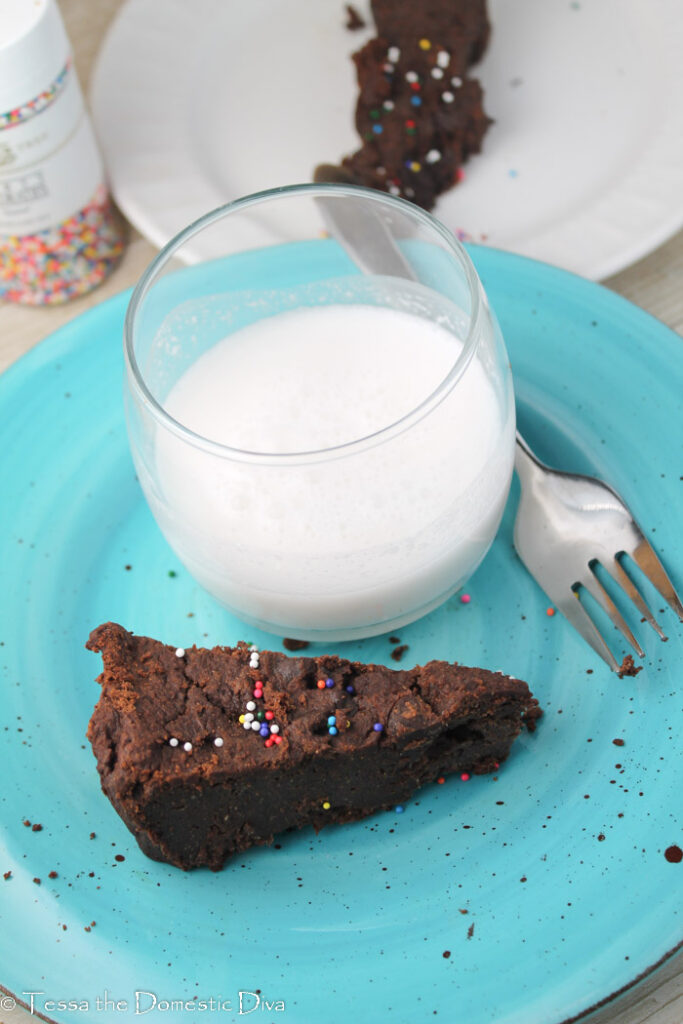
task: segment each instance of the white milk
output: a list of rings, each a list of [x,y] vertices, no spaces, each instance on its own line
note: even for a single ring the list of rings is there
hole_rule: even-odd
[[[514,415],[507,379],[497,393],[486,369],[476,354],[454,387],[421,419],[385,440],[303,458],[256,459],[209,453],[159,429],[156,440],[156,485],[149,500],[165,534],[192,574],[215,596],[242,618],[288,636],[340,639],[380,632],[414,619],[453,592],[481,561],[498,526],[510,481],[514,440]],[[359,441],[405,417],[431,396],[454,365],[464,346],[447,327],[409,312],[376,305],[333,304],[292,310],[262,319],[225,337],[197,359],[172,388],[163,406],[174,419],[200,436],[241,451],[277,454],[314,452]]]

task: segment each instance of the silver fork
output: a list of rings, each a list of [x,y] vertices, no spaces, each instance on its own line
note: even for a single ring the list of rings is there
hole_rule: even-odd
[[[514,466],[521,482],[521,494],[514,529],[514,544],[522,561],[553,603],[615,672],[620,666],[579,597],[581,586],[596,600],[639,656],[645,654],[609,594],[595,574],[598,563],[622,589],[662,639],[666,637],[619,559],[621,555],[629,555],[683,622],[683,605],[658,557],[619,495],[605,483],[593,477],[561,472],[550,468],[538,459],[518,433]]]
[[[556,471],[540,462],[518,432],[515,465],[522,487],[514,533],[515,546],[524,564],[558,609],[615,672],[621,668],[576,593],[581,585],[596,599],[641,658],[644,652],[593,570],[600,561],[662,639],[667,639],[617,557],[623,553],[631,557],[683,621],[683,606],[660,561],[622,500],[609,486],[594,478]],[[332,235],[340,242],[361,270],[415,280],[415,274],[383,221],[369,209],[354,212],[332,195],[317,198],[320,211]],[[346,169],[331,165],[321,165],[315,169],[314,180],[319,183],[354,184]]]

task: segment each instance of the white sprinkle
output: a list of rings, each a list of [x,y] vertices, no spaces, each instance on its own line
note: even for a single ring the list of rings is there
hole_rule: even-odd
[[[409,198],[410,198],[414,197],[415,193],[413,189],[409,187],[408,186],[405,190],[405,195]]]
[[[250,712],[246,714],[245,714],[244,718],[245,722],[251,723],[254,719],[254,714]]]
[[[192,743],[188,741],[183,744],[183,749],[188,752],[192,750],[192,748],[193,750]]]
[[[400,195],[400,190],[397,186],[393,185],[391,185],[388,190],[390,194],[396,196]]]
[[[280,729],[280,727],[276,724],[270,724],[269,729],[270,727],[270,732],[275,734],[279,733]]]
[[[246,717],[243,723],[242,722],[244,730],[251,730],[251,722],[246,720]]]
[[[251,712],[255,710],[256,708],[256,703],[253,701],[248,701],[246,705],[246,707],[247,711]]]
[[[436,149],[432,149],[428,151],[425,157],[426,162],[432,164],[437,162],[441,159],[442,155],[440,151]]]
[[[417,82],[419,77],[417,73],[413,70],[406,72],[405,77],[407,81],[412,83]]]
[[[385,176],[387,172],[386,170],[387,169],[382,166],[378,166],[376,169],[376,173],[381,176]]]
[[[255,731],[259,731],[261,727],[261,723],[257,721],[252,721],[250,727],[251,729]]]
[[[176,657],[181,658],[185,656],[185,649],[184,649],[180,647],[176,649],[175,653]]]
[[[224,742],[222,738],[217,736],[214,740],[214,745],[217,747],[222,747]]]
[[[463,81],[459,76],[454,76],[456,77],[451,78],[451,84],[456,88],[462,87]]]
[[[251,652],[258,652],[258,648],[256,645],[252,644],[249,649],[250,649]]]
[[[438,53],[437,58],[437,62],[438,66],[442,68],[446,68],[450,62],[450,55],[447,51],[443,50]]]
[[[434,67],[431,71],[432,77],[436,79],[441,79],[444,77],[444,73],[439,67]]]
[[[392,111],[393,110],[395,105],[393,101],[391,100],[385,100],[382,105],[384,110],[388,111]]]
[[[453,102],[455,97],[453,93],[449,91],[445,91],[447,92],[442,93],[442,98],[444,102],[449,103]]]
[[[400,48],[396,46],[392,46],[388,48],[387,54],[388,60],[396,64],[400,58]]]
[[[173,737],[169,739],[169,745],[172,747],[176,747],[179,745],[179,741],[177,738]]]

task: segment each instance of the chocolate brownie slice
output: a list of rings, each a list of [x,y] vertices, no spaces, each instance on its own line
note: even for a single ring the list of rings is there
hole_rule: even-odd
[[[288,829],[353,821],[407,799],[416,788],[452,771],[487,773],[497,768],[524,724],[531,730],[542,712],[525,683],[504,675],[437,661],[406,671],[347,661],[334,656],[307,658],[251,649],[242,643],[229,647],[177,649],[128,632],[120,625],[107,623],[92,631],[86,647],[103,655],[102,693],[87,728],[104,791],[147,855],[187,869],[202,865],[218,870],[232,853],[272,841],[275,835]]]
[[[437,196],[457,182],[462,164],[479,149],[490,120],[483,110],[483,93],[478,81],[468,76],[468,67],[481,57],[487,44],[490,29],[484,0],[420,0],[373,0],[372,9],[378,35],[353,55],[360,90],[354,122],[363,142],[359,150],[342,160],[342,166],[356,183],[402,196],[429,210]]]

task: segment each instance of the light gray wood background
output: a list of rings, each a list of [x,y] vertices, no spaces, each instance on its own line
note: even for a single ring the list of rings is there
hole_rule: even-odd
[[[155,248],[130,227],[128,247],[121,263],[104,284],[87,296],[55,309],[32,309],[0,303],[0,372],[51,332],[89,308],[135,283],[156,252]],[[602,283],[646,310],[683,335],[683,232],[680,232],[649,256]],[[683,953],[673,958],[634,988],[609,1004],[590,1019],[593,1024],[683,1024]],[[86,93],[94,60],[107,27],[121,5],[121,0],[58,0],[72,44],[80,80]],[[0,1024],[26,1024],[35,1019],[18,1007],[13,1010],[0,1009]],[[36,978],[26,978],[26,988],[40,988],[41,964],[36,961]],[[115,959],[109,976],[101,980],[109,990],[116,991]],[[677,898],[673,889],[661,895],[664,900]],[[0,963],[0,987],[3,981]],[[546,1024],[560,1024],[553,1019]]]

